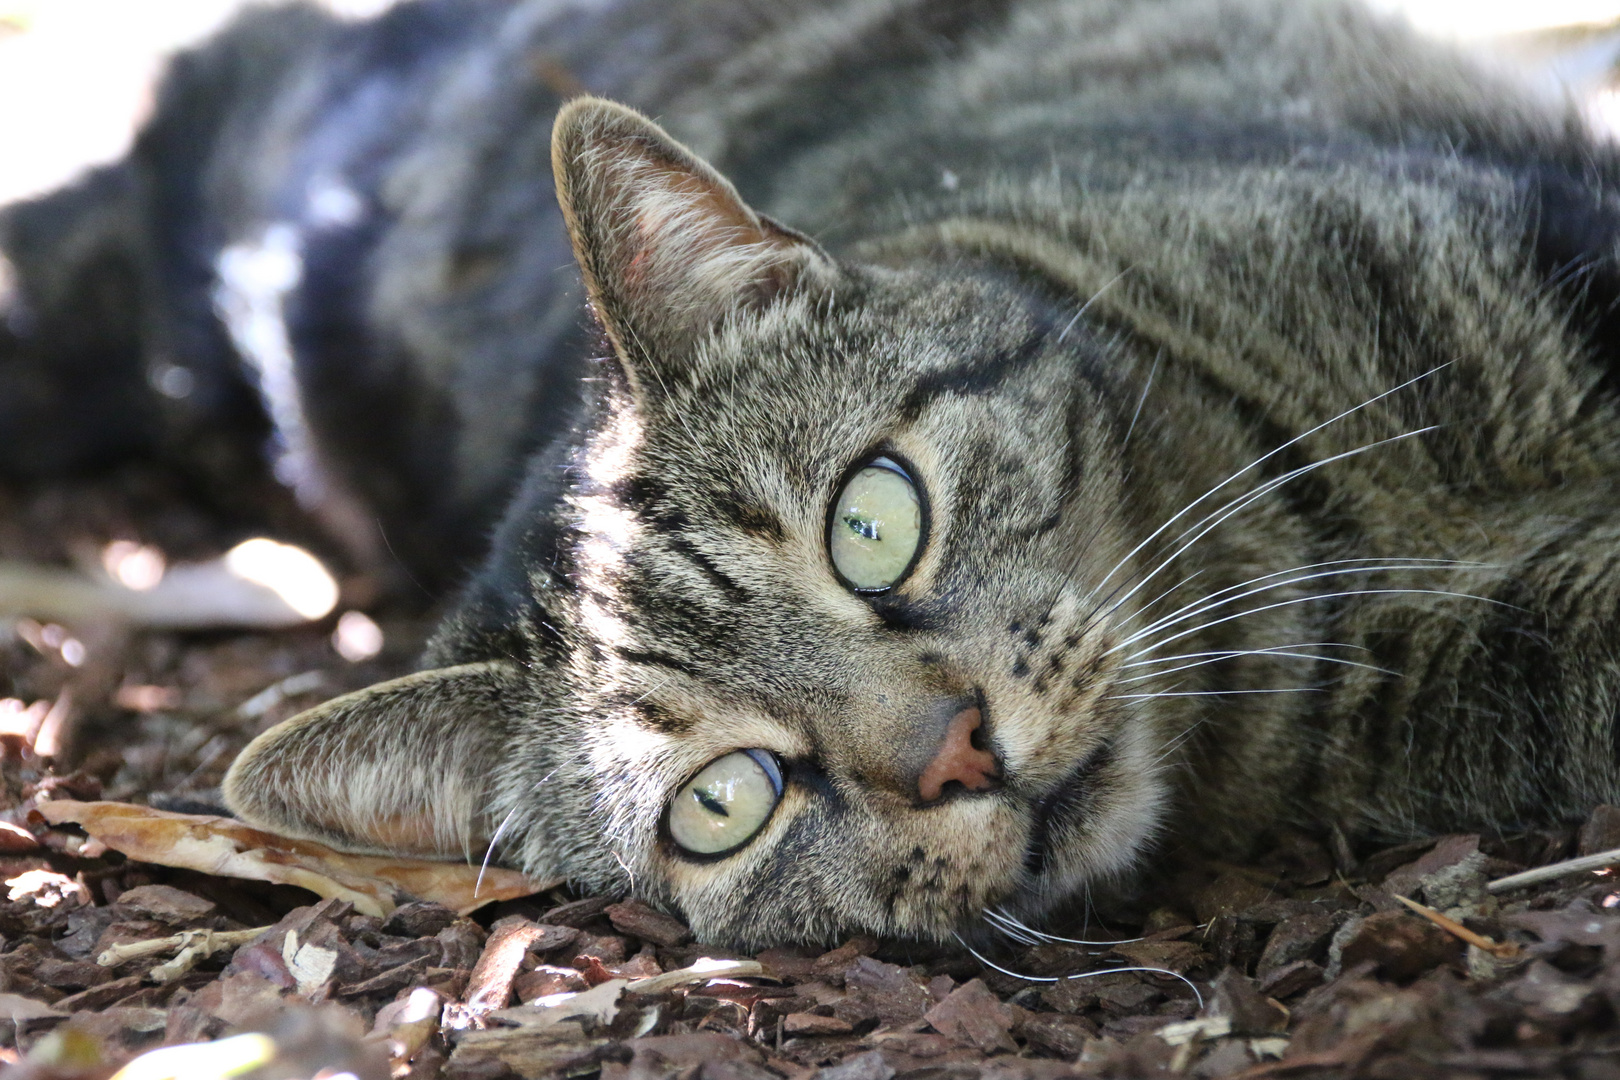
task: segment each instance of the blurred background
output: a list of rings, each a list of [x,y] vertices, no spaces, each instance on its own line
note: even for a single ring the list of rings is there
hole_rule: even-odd
[[[120,157],[151,104],[151,94],[166,55],[211,35],[249,0],[0,0],[0,147],[0,204],[57,187],[86,166]],[[319,0],[321,6],[347,17],[364,17],[389,7],[396,0]]]
[[[0,147],[0,203],[55,188],[88,165],[120,157],[150,104],[152,88],[167,54],[206,37],[252,0],[0,0]],[[1468,41],[1500,55],[1506,63],[1526,65],[1540,78],[1561,82],[1587,101],[1600,122],[1620,133],[1620,106],[1615,105],[1615,60],[1620,57],[1620,0],[1367,0],[1376,8],[1400,13],[1434,34]],[[317,0],[323,6],[345,17],[360,18],[382,11],[397,0]]]

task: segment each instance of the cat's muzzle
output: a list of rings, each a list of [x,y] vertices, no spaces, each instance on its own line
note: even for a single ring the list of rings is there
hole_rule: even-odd
[[[1094,796],[1094,780],[1112,756],[1112,741],[1105,741],[1099,745],[1055,785],[1052,790],[1035,804],[1032,824],[1025,852],[1024,867],[1030,879],[1038,879],[1045,873],[1052,850],[1052,835],[1055,828],[1076,822],[1085,815]]]

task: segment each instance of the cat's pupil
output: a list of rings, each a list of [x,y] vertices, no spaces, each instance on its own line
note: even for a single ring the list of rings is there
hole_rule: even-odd
[[[846,516],[843,521],[853,531],[867,540],[880,541],[878,522],[853,516]]]
[[[729,813],[723,804],[709,792],[701,790],[697,790],[693,793],[701,805],[714,814],[721,816],[730,817]]]

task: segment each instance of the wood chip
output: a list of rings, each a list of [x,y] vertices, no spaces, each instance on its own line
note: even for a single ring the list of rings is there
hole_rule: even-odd
[[[599,916],[614,902],[612,897],[591,897],[562,904],[545,912],[540,921],[543,924],[580,928]]]
[[[1272,1036],[1286,1031],[1291,1012],[1278,1002],[1262,994],[1250,979],[1230,967],[1223,970],[1213,984],[1214,994],[1209,1010],[1211,1015],[1225,1018],[1230,1033],[1249,1036]]]
[[[594,1026],[604,1026],[613,1022],[619,1011],[619,1002],[627,982],[619,979],[598,985],[582,992],[563,994],[553,1001],[545,1001],[494,1011],[489,1018],[522,1026],[547,1026],[567,1020],[583,1021],[588,1029]]]
[[[587,1038],[580,1023],[560,1022],[546,1027],[493,1028],[466,1032],[458,1037],[445,1076],[478,1078],[543,1077],[597,1072],[595,1054],[609,1040]]]
[[[979,979],[975,978],[952,991],[946,998],[928,1011],[925,1019],[936,1031],[958,1043],[988,1053],[998,1050],[1016,1054],[1017,1046],[1010,1034],[1013,1017],[1010,1009]]]
[[[813,1036],[846,1035],[854,1031],[853,1025],[834,1016],[823,1016],[811,1013],[797,1013],[787,1015],[783,1020],[783,1031],[788,1036]]]
[[[1620,848],[1620,807],[1604,804],[1594,808],[1578,834],[1576,857],[1587,857]]]
[[[1259,990],[1265,995],[1280,1000],[1287,998],[1319,985],[1324,981],[1324,969],[1318,964],[1309,960],[1298,960],[1274,969],[1258,980]]]
[[[67,1015],[47,1003],[13,993],[0,993],[0,1020],[9,1020],[15,1022],[56,1017]]]
[[[192,924],[218,912],[217,904],[168,885],[143,885],[125,891],[118,896],[117,906],[159,921],[175,925]]]
[[[1418,921],[1399,909],[1369,915],[1351,927],[1340,951],[1340,960],[1344,969],[1351,969],[1364,962],[1374,962],[1384,977],[1400,981],[1415,979],[1437,965],[1460,961],[1463,954],[1462,944],[1429,921]]]
[[[819,973],[824,973],[843,970],[859,956],[867,955],[876,950],[879,944],[875,938],[860,936],[851,939],[840,946],[816,958],[814,962],[813,970]]]
[[[27,871],[4,882],[7,887],[7,898],[13,901],[28,899],[39,907],[52,908],[65,904],[69,907],[88,906],[92,901],[87,887],[81,882],[51,870],[38,869]]]
[[[497,921],[470,978],[465,1001],[447,1012],[458,1027],[479,1026],[485,1015],[506,1005],[511,995],[512,984],[524,956],[531,945],[545,936],[546,929],[527,919],[515,916]]]
[[[345,998],[394,994],[423,979],[430,967],[430,957],[420,956],[391,968],[362,981],[341,985],[336,989],[337,996]]]
[[[107,982],[62,999],[53,1006],[65,1014],[86,1010],[99,1011],[118,1002],[143,989],[146,981],[144,975],[132,975]]]
[[[37,850],[42,846],[33,833],[12,822],[0,821],[0,855],[9,855],[22,854]]]
[[[664,947],[674,947],[692,939],[692,934],[688,927],[677,919],[637,901],[627,901],[606,907],[605,912],[613,926],[621,932]]]
[[[382,1007],[377,1014],[372,1033],[388,1038],[391,1064],[396,1073],[421,1051],[437,1029],[444,1002],[440,994],[426,987],[418,987],[407,996]]]
[[[75,823],[104,844],[140,861],[223,876],[301,886],[323,897],[347,899],[362,914],[384,917],[408,896],[438,903],[464,914],[491,902],[525,896],[551,887],[558,882],[538,881],[509,870],[410,858],[348,855],[314,842],[280,836],[229,818],[169,813],[131,804],[56,800],[39,804],[39,812],[51,824]]]
[[[332,976],[337,960],[337,951],[309,943],[300,943],[298,931],[288,930],[283,940],[282,959],[295,979],[298,993],[306,997],[314,997]]]
[[[1221,1038],[1231,1034],[1233,1029],[1231,1017],[1221,1015],[1216,1015],[1168,1024],[1158,1030],[1156,1034],[1169,1045],[1178,1047],[1201,1041]]]

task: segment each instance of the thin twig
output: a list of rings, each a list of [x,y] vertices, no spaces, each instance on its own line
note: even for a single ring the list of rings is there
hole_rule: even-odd
[[[659,994],[678,987],[720,979],[755,978],[773,978],[758,961],[700,959],[692,966],[667,972],[660,975],[633,980],[625,988],[628,992],[646,995]]]
[[[249,943],[272,927],[267,926],[236,931],[191,930],[167,937],[110,946],[96,958],[97,964],[104,967],[113,967],[130,960],[180,949],[195,950],[196,955],[204,955]]]
[[[1394,895],[1395,899],[1410,909],[1467,944],[1474,946],[1500,959],[1516,959],[1522,948],[1515,942],[1497,942],[1493,939],[1472,930],[1432,908],[1400,895]]]
[[[1601,870],[1620,864],[1620,847],[1592,855],[1568,860],[1514,874],[1488,883],[1487,892],[1494,894],[1557,879],[1586,871]]]

